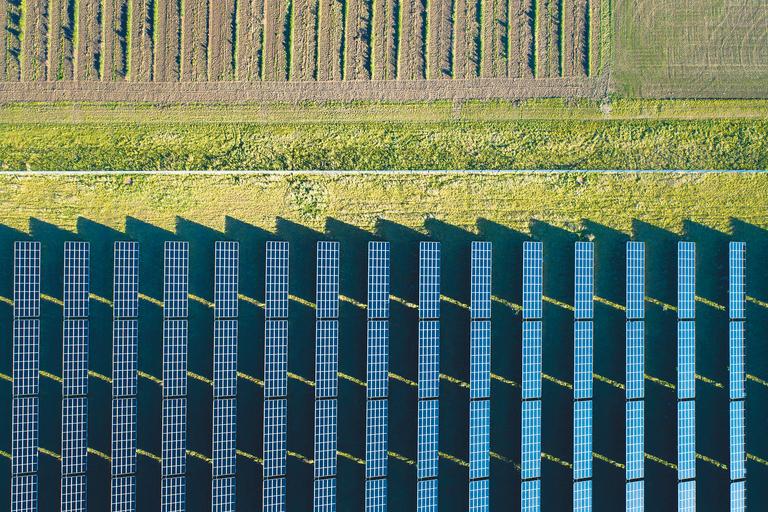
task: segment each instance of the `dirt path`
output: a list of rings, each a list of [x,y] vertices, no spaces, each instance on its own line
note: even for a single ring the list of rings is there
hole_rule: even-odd
[[[429,26],[428,37],[427,64],[428,74],[427,78],[433,79],[442,78],[450,78],[452,74],[452,61],[453,33],[452,12],[454,0],[430,0],[428,4],[428,14]]]
[[[306,81],[315,79],[317,72],[317,62],[316,58],[317,44],[318,0],[293,0],[293,21],[291,38],[293,53],[291,60],[291,79]]]
[[[291,57],[289,53],[289,16],[290,0],[265,0],[264,23],[264,44],[263,79],[271,81],[285,81],[288,77],[288,64]]]
[[[318,80],[323,81],[338,80],[342,79],[342,55],[344,32],[344,5],[342,0],[319,0],[318,49]]]
[[[401,0],[373,0],[374,4],[372,19],[372,71],[373,79],[378,80],[396,79],[397,75],[397,56],[398,48],[397,21]]]
[[[345,78],[356,80],[371,79],[370,67],[371,49],[370,44],[372,5],[372,0],[347,0],[347,11],[345,37]]]
[[[99,80],[101,76],[101,27],[98,21],[102,18],[101,0],[80,0],[78,6],[78,28],[76,46],[76,80]]]
[[[182,56],[181,73],[182,81],[206,81],[208,77],[208,22],[209,4],[208,0],[184,0],[184,15],[182,21]]]
[[[210,3],[209,35],[208,76],[208,80],[233,80],[235,74],[234,70],[235,62],[234,50],[235,36],[233,31],[236,14],[235,10],[236,0],[215,0]]]

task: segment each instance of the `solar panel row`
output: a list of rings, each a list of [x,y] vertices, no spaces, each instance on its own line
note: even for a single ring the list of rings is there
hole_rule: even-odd
[[[471,245],[471,293],[470,312],[472,320],[487,319],[491,319],[491,291],[492,269],[492,244],[489,242],[482,242],[474,241]]]
[[[89,316],[89,268],[90,246],[89,242],[65,242],[64,251],[64,308],[64,318],[85,318]]]
[[[41,247],[40,242],[24,241],[17,241],[14,245],[14,318],[36,318],[40,316],[40,273]]]
[[[321,241],[317,243],[316,298],[316,315],[317,319],[333,319],[339,317],[339,253],[340,245],[338,242],[326,241]]]
[[[695,296],[695,243],[680,241],[678,245],[678,321],[677,344],[677,468],[678,478],[678,512],[695,510],[696,448],[695,423]]]
[[[239,272],[239,241],[216,241],[215,246],[214,293],[214,310],[216,319],[233,319],[238,317],[238,294]]]
[[[419,247],[419,320],[435,319],[439,319],[440,315],[440,283],[441,261],[441,246],[439,242],[420,242]]]
[[[164,318],[168,319],[181,318],[187,318],[188,314],[189,270],[189,243],[180,241],[166,241],[164,252],[164,273],[163,304]]]
[[[138,296],[139,274],[139,242],[123,241],[117,241],[114,246],[113,306],[113,316],[118,319],[138,317]]]
[[[576,242],[575,247],[574,309],[574,316],[576,320],[585,320],[592,319],[593,315],[594,275],[594,244],[591,242]]]
[[[746,244],[742,242],[730,242],[729,247],[729,397],[729,442],[730,512],[744,512],[746,508],[746,367],[745,357],[746,351],[745,331],[746,309]]]
[[[593,425],[592,397],[593,389],[593,347],[594,277],[594,244],[590,242],[576,242],[574,249],[574,292],[573,379],[573,464],[572,468],[573,484],[573,511],[590,511],[592,507],[592,463]]]
[[[644,510],[644,444],[645,352],[645,242],[629,241],[626,245],[626,313],[625,346],[625,484],[626,508],[626,512],[640,512]]]

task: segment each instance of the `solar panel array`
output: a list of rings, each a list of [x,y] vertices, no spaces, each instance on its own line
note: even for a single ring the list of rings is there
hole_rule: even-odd
[[[14,243],[14,292],[13,359],[12,437],[11,512],[36,511],[38,506],[38,475],[39,407],[40,287],[40,274],[41,247],[39,242],[25,241]]]
[[[138,288],[139,266],[139,246],[137,242],[119,241],[114,246],[112,386],[111,483],[111,511],[136,512],[136,500],[137,408],[138,350]]]
[[[678,324],[677,347],[677,442],[678,502],[678,511],[695,510],[696,447],[695,426],[695,266],[695,243],[680,241],[678,245]]]
[[[365,506],[366,512],[374,512],[385,511],[387,506],[388,432],[389,337],[390,242],[371,241],[368,245],[367,364],[366,437],[366,473]]]
[[[318,512],[331,512],[336,510],[336,493],[338,417],[338,354],[339,330],[339,242],[321,241],[316,244],[316,312],[315,379],[314,472],[313,511]]]
[[[625,369],[625,491],[627,512],[640,512],[644,510],[644,450],[645,396],[644,392],[645,370],[645,242],[629,241],[626,245],[626,304]]]
[[[289,298],[289,243],[282,241],[267,241],[266,246],[265,306],[264,388],[263,464],[263,511],[268,512],[284,511],[286,499],[287,409],[288,310]]]
[[[522,362],[523,379],[521,413],[521,510],[525,512],[539,512],[541,507],[541,403],[542,357],[543,244],[539,242],[523,242],[523,311],[522,334],[523,339]]]
[[[217,241],[215,245],[214,290],[214,317],[213,402],[211,490],[213,512],[222,512],[234,510],[236,501],[236,489],[237,383],[238,326],[239,241]]]
[[[729,247],[729,397],[729,434],[730,462],[729,466],[730,482],[730,512],[744,512],[746,508],[746,349],[745,333],[746,313],[746,244],[742,242],[730,242]]]
[[[590,242],[575,242],[574,287],[574,322],[573,407],[573,511],[590,511],[592,507],[592,447],[593,425],[592,399],[593,395],[593,334],[594,270],[594,244]]]

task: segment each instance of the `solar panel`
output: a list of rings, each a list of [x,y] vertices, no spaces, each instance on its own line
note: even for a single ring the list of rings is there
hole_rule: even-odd
[[[235,474],[236,464],[237,402],[233,397],[229,399],[217,399],[213,401],[212,458],[212,477],[216,478]]]
[[[678,369],[677,396],[678,400],[695,398],[695,322],[691,321],[682,321],[678,323],[678,344],[677,365]]]
[[[418,371],[418,399],[439,398],[440,347],[440,325],[439,321],[433,320],[424,320],[419,322],[419,348]]]
[[[338,320],[318,320],[316,324],[315,383],[315,398],[329,398],[338,396],[338,333],[339,325]]]
[[[35,473],[29,475],[13,476],[11,479],[11,512],[38,512],[38,494],[39,490],[38,477]]]
[[[336,476],[337,454],[337,399],[324,399],[315,401],[314,449],[314,478],[321,478]]]
[[[543,246],[541,242],[524,242],[523,249],[523,319],[539,319],[542,317],[543,263]]]
[[[163,320],[163,398],[187,396],[187,361],[188,327],[187,320]]]
[[[336,512],[336,478],[323,478],[314,480],[313,512]]]
[[[365,512],[387,512],[387,480],[383,478],[380,479],[366,480],[365,493]]]
[[[121,476],[123,477],[113,478],[111,484],[111,512],[136,512],[136,476]]]
[[[626,512],[644,512],[644,480],[638,480],[636,481],[630,481],[626,483]]]
[[[390,273],[390,247],[389,242],[375,242],[371,241],[368,246],[368,319],[385,319],[389,317]]]
[[[645,279],[645,244],[642,242],[627,242],[626,249],[626,315],[627,319],[644,319]]]
[[[737,482],[731,482],[730,487],[730,512],[746,512],[746,481],[739,481]]]
[[[283,397],[287,395],[287,369],[288,347],[288,324],[287,320],[266,320],[265,325],[265,364],[264,371],[265,379],[264,390],[265,398],[272,398]]]
[[[729,395],[732,400],[746,398],[745,377],[745,326],[744,322],[738,321],[732,321],[729,326]]]
[[[81,319],[73,320],[69,319],[64,321],[63,330],[63,365],[62,396],[82,396],[88,394],[88,356],[89,350],[88,346],[89,338],[88,321]]]
[[[173,241],[166,241],[165,246],[164,283],[163,304],[164,318],[186,318],[188,314],[188,293],[189,287],[188,283],[189,265],[189,242]]]
[[[366,404],[366,479],[385,477],[387,475],[388,455],[388,402],[385,398],[376,400],[368,400]]]
[[[540,478],[541,456],[541,402],[538,400],[522,401],[521,421],[522,427],[521,460],[521,478],[525,480],[527,479]]]
[[[592,400],[574,401],[573,420],[573,476],[574,480],[588,479],[592,477],[592,437],[593,431],[592,404]]]
[[[521,482],[521,512],[540,512],[540,480],[536,479],[537,480],[525,480]]]
[[[687,400],[678,402],[677,425],[678,423],[678,480],[695,479],[695,401],[691,400]]]
[[[731,320],[745,319],[745,302],[746,294],[745,290],[746,276],[745,266],[746,252],[746,244],[743,242],[730,242],[729,247],[729,316]]]
[[[73,475],[85,473],[87,469],[88,423],[88,403],[86,397],[78,397],[74,398],[63,398],[62,403],[61,454],[61,475]]]
[[[186,472],[186,460],[187,438],[186,428],[187,422],[187,398],[182,398],[163,399],[162,408],[162,473],[163,477],[182,475]]]
[[[264,433],[263,440],[264,468],[265,487],[267,484],[267,479],[273,479],[276,477],[285,475],[286,455],[286,439],[287,399],[268,399],[264,401]]]
[[[236,509],[236,480],[234,476],[229,477],[217,478],[212,479],[212,512],[230,512]]]
[[[730,402],[729,407],[730,453],[730,463],[729,467],[731,480],[737,480],[746,478],[746,462],[745,439],[745,402],[740,400]]]
[[[382,398],[386,398],[388,394],[389,342],[389,322],[386,320],[376,320],[367,322],[367,399]]]
[[[472,321],[470,327],[470,399],[490,398],[490,376],[491,354],[491,328],[490,321]]]
[[[161,512],[183,512],[186,508],[186,477],[182,476],[162,478],[161,491]]]
[[[628,321],[626,324],[626,390],[625,395],[628,400],[635,399],[640,399],[644,397],[644,356],[645,352],[644,347],[644,321]]]
[[[37,396],[29,397],[13,398],[12,405],[12,475],[18,475],[36,473],[38,468],[39,408],[39,400]]]
[[[440,276],[441,254],[441,247],[439,242],[420,242],[419,247],[419,319],[436,319],[440,317]]]
[[[588,512],[592,510],[592,480],[584,480],[575,482],[573,483],[573,512]]]
[[[138,337],[138,324],[136,320],[114,320],[113,325],[113,351],[112,384],[113,398],[135,396],[137,392]]]
[[[419,480],[417,483],[417,512],[438,512],[438,479],[428,479],[426,480]]]
[[[87,479],[85,475],[76,475],[74,476],[62,476],[61,483],[61,512],[87,512]]]
[[[469,512],[487,512],[489,509],[489,479],[482,479],[480,480],[470,480],[469,485]]]
[[[226,318],[234,318],[238,317],[239,242],[233,241],[216,241],[215,246],[215,275],[214,292],[215,318],[219,319]]]
[[[522,397],[524,400],[541,398],[542,345],[542,325],[541,321],[527,321],[522,324],[523,335],[522,342],[522,372],[523,376],[522,387]]]
[[[626,443],[625,447],[626,453],[626,480],[634,480],[644,478],[644,400],[631,400],[626,402],[625,420],[626,438]]]
[[[238,340],[238,320],[215,320],[214,325],[214,347],[213,390],[214,398],[233,397],[237,395],[237,362]]]
[[[574,384],[573,393],[574,399],[588,399],[592,397],[593,381],[593,325],[591,321],[576,321],[574,324]]]
[[[593,315],[594,275],[594,246],[592,242],[576,242],[575,247],[575,281],[574,285],[575,295],[575,301],[574,316],[576,320],[582,320],[591,319]]]
[[[488,478],[490,457],[489,453],[490,441],[490,400],[471,400],[470,404],[469,427],[469,478],[473,479]]]
[[[317,252],[316,313],[317,319],[337,318],[339,315],[339,242],[321,241],[317,243]]]
[[[695,319],[695,244],[692,242],[678,242],[678,319]]]
[[[31,318],[40,316],[40,242],[16,241],[14,245],[14,318]]]
[[[14,320],[13,325],[13,396],[20,396],[37,395],[39,391],[39,367],[40,323],[39,319],[26,319],[22,320]]]
[[[695,512],[696,508],[696,483],[694,479],[689,481],[681,482],[678,485],[678,512]]]
[[[285,478],[271,478],[269,479],[265,479],[263,485],[263,512],[286,512],[286,482]]]
[[[114,247],[114,272],[113,295],[113,313],[115,318],[134,318],[138,316],[138,295],[139,273],[139,242],[117,241]]]
[[[136,473],[137,403],[136,398],[117,398],[112,400],[112,433],[111,448],[112,476],[130,475]]]
[[[438,474],[439,413],[439,400],[418,400],[417,425],[417,479],[436,478]]]
[[[89,313],[89,266],[90,244],[86,242],[65,242],[64,249],[64,304],[63,309],[65,318],[87,318]]]
[[[275,241],[268,241],[266,245],[265,314],[266,319],[288,318],[288,311],[289,271],[289,246],[288,242]]]
[[[489,319],[491,316],[491,285],[492,263],[492,244],[489,242],[472,242],[471,247],[471,302],[470,306],[471,316],[472,320],[481,319]]]

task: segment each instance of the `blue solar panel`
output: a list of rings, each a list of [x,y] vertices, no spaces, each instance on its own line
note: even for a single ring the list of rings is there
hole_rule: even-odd
[[[315,401],[314,452],[314,477],[318,478],[331,477],[336,475],[337,456],[337,399],[324,399]]]
[[[575,482],[573,483],[573,512],[588,512],[592,510],[592,480],[584,480]]]
[[[592,400],[574,401],[573,420],[573,476],[574,480],[588,479],[592,477],[592,437],[593,431],[592,404]]]
[[[11,479],[11,512],[38,512],[38,500],[39,486],[38,477],[35,473],[29,475],[13,476]]]
[[[745,401],[737,400],[739,401],[731,401],[729,405],[730,455],[730,463],[729,467],[731,480],[737,480],[746,478],[746,462],[745,439]]]
[[[37,396],[33,397],[14,398],[12,402],[12,475],[18,475],[36,473],[38,468],[39,411],[39,400]]]
[[[746,512],[746,481],[739,481],[730,483],[730,512]]]
[[[115,318],[134,318],[138,316],[138,294],[139,272],[139,242],[115,241],[114,254],[113,313]]]
[[[436,319],[440,317],[440,279],[441,247],[439,242],[420,242],[419,248],[420,252],[419,261],[419,319]]]
[[[316,324],[315,383],[315,394],[316,398],[329,398],[338,396],[338,328],[338,320],[318,320]]]
[[[163,399],[162,408],[162,473],[163,477],[182,475],[186,472],[187,427],[187,398],[182,398]]]
[[[682,480],[695,478],[695,449],[696,445],[695,440],[695,401],[691,400],[687,400],[678,402],[678,408],[677,419],[678,431],[677,435],[678,441],[678,479]]]
[[[735,322],[730,322],[729,331],[729,393],[730,399],[746,399],[745,376],[745,326],[744,322],[737,321]]]
[[[215,274],[214,293],[215,315],[216,319],[229,318],[236,318],[238,314],[239,245],[239,243],[235,241],[216,241],[215,246]]]
[[[644,397],[644,377],[645,359],[644,336],[644,321],[627,321],[626,326],[626,388],[625,395],[628,400],[636,399],[640,399]]]
[[[489,319],[491,316],[491,287],[492,265],[492,244],[489,242],[472,242],[471,247],[471,302],[470,307],[472,319]]]
[[[289,275],[289,246],[288,242],[273,241],[268,241],[266,245],[265,313],[266,319],[288,318]]]
[[[183,512],[186,508],[186,477],[182,476],[175,476],[162,479],[161,490],[161,512]]]
[[[187,395],[187,365],[188,325],[186,320],[164,320],[163,325],[163,397],[182,397]]]
[[[111,451],[112,477],[117,476],[135,474],[136,470],[137,414],[137,403],[136,398],[117,398],[112,400],[112,428]]]
[[[277,477],[285,475],[286,459],[287,402],[287,399],[268,399],[264,401],[264,430],[263,441],[264,469],[265,487],[267,484],[267,479],[273,479]]]
[[[87,318],[89,311],[89,266],[90,244],[86,242],[65,242],[64,249],[64,304],[63,309],[65,318]]]
[[[419,322],[419,348],[418,371],[418,399],[439,398],[440,349],[440,326],[439,321],[433,320],[424,320]]]
[[[593,325],[591,321],[576,321],[574,324],[574,384],[573,393],[574,399],[587,399],[592,397],[593,383]]]
[[[694,479],[689,481],[681,482],[678,485],[678,512],[696,512],[696,483]]]
[[[631,400],[626,402],[625,420],[626,440],[626,471],[626,480],[632,480],[642,479],[644,475],[644,400]]]
[[[40,323],[38,319],[13,320],[13,396],[22,396],[37,395],[39,391],[39,367]]]
[[[541,242],[524,242],[523,251],[523,319],[538,319],[542,318],[542,296],[543,284],[542,280],[543,272],[543,247]]]
[[[487,512],[489,509],[489,479],[482,479],[480,480],[471,480],[469,483],[469,512]]]
[[[123,476],[118,478],[113,478],[111,484],[111,512],[136,512],[136,476]]]
[[[61,512],[87,512],[87,479],[85,475],[76,475],[74,476],[62,476],[61,483]]]
[[[626,483],[626,495],[625,493],[626,501],[626,512],[644,512],[644,480],[638,480],[636,481],[630,481]]]
[[[287,369],[288,347],[288,324],[287,320],[267,320],[265,323],[265,347],[264,362],[265,360],[264,373],[265,377],[264,390],[265,398],[272,398],[283,397],[287,395]]]
[[[729,245],[729,316],[732,320],[745,318],[745,303],[746,293],[745,289],[746,279],[745,261],[746,257],[746,244],[743,242],[731,242]]]
[[[541,398],[542,345],[542,325],[541,321],[525,321],[523,324],[522,355],[522,372],[523,376],[522,391],[522,397],[524,400]]]
[[[234,476],[229,477],[217,478],[212,479],[212,512],[230,512],[236,510],[236,480]]]
[[[215,320],[214,325],[213,394],[215,398],[233,397],[237,395],[237,374],[238,320]]]
[[[575,278],[574,289],[575,293],[574,308],[574,316],[576,320],[584,320],[591,319],[593,315],[594,275],[594,246],[592,242],[576,242],[575,247]]]
[[[540,480],[525,480],[521,482],[521,512],[540,512],[540,499],[541,495]]]
[[[212,476],[215,478],[235,475],[236,463],[237,404],[234,398],[213,400],[212,461]]]
[[[322,479],[316,479],[314,483],[313,512],[336,512],[336,478],[324,478]]]
[[[40,316],[40,242],[15,242],[14,247],[14,318],[31,318]]]
[[[382,398],[388,397],[389,349],[389,322],[385,320],[368,321],[367,346],[367,399]]]
[[[485,320],[483,321],[472,321],[470,328],[470,399],[490,398],[490,377],[491,355],[491,326],[490,321]]]
[[[317,243],[317,270],[316,293],[316,317],[319,319],[338,318],[339,312],[339,242],[321,241]]]
[[[522,401],[521,423],[522,427],[521,460],[521,478],[525,480],[527,479],[540,478],[541,456],[541,400]]]
[[[677,399],[691,399],[695,397],[695,322],[691,321],[682,321],[678,323],[678,342],[677,363],[678,371],[677,394]]]
[[[692,242],[678,242],[678,319],[695,319],[695,244]]]
[[[388,456],[388,401],[385,399],[368,400],[366,406],[366,479],[381,478],[387,476]]]
[[[429,479],[427,480],[419,480],[417,483],[417,512],[438,512],[438,479]]]
[[[384,319],[389,318],[390,272],[390,246],[389,242],[369,242],[368,249],[368,314],[367,312],[368,319]]]
[[[644,319],[645,281],[645,244],[642,242],[627,242],[626,251],[626,315],[627,319]]]
[[[165,318],[187,318],[188,312],[189,246],[188,242],[168,241],[165,246],[164,285],[163,301]]]
[[[87,467],[88,425],[88,403],[86,397],[78,397],[74,398],[63,398],[62,403],[61,454],[61,475],[73,475],[86,473]]]
[[[82,396],[88,394],[88,358],[89,350],[88,345],[89,339],[88,320],[77,319],[79,320],[65,320],[63,328],[63,369],[62,396]]]
[[[383,478],[380,479],[366,480],[365,493],[365,512],[387,512],[387,480]]]
[[[263,485],[263,512],[286,512],[286,478],[271,478],[269,479],[265,479]]]
[[[113,325],[113,353],[112,382],[113,398],[132,396],[136,396],[137,384],[138,340],[138,325],[136,320],[114,320]]]
[[[439,418],[439,400],[418,400],[418,406],[417,421],[418,425],[417,432],[417,479],[436,478],[438,474]]]
[[[472,400],[470,404],[469,427],[469,479],[488,478],[490,457],[489,453],[490,441],[490,400]]]

